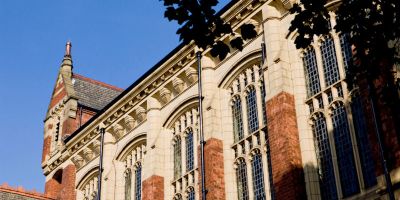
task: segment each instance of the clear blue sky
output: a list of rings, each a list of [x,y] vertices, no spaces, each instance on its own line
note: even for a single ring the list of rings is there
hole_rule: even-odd
[[[66,41],[71,39],[74,72],[98,80],[123,88],[126,88],[180,43],[176,34],[177,23],[167,21],[163,16],[164,8],[162,2],[155,0],[29,0],[0,0],[0,174],[0,183],[7,182],[13,186],[21,185],[28,189],[44,190],[44,177],[40,166],[43,140],[43,121],[53,87],[63,55]],[[225,4],[230,0],[222,0],[220,6]]]

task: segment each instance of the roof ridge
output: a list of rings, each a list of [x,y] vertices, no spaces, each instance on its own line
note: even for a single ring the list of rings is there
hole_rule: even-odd
[[[77,78],[81,80],[89,82],[97,85],[111,89],[117,91],[121,92],[125,90],[123,89],[118,87],[110,84],[105,83],[101,81],[95,80],[91,78],[89,78],[85,76],[75,73],[73,73],[72,78]]]
[[[8,185],[7,183],[2,183],[4,184],[0,185],[0,191],[7,192],[20,195],[23,196],[35,198],[38,198],[42,200],[52,200],[52,198],[48,197],[44,194],[37,191],[35,189],[31,190],[26,190],[21,186],[15,187],[17,188]]]

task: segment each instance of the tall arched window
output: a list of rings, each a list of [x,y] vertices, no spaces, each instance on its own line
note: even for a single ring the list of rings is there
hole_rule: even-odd
[[[253,182],[253,186],[254,194],[255,194],[254,198],[258,200],[262,200],[266,199],[264,184],[264,178],[262,162],[262,158],[260,153],[256,153],[253,157],[252,162],[252,166]]]
[[[141,199],[141,193],[142,181],[141,177],[142,165],[145,154],[146,142],[146,135],[142,135],[133,140],[120,154],[116,159],[119,160],[125,164],[124,179],[124,196],[123,194],[125,200],[137,199]]]
[[[181,176],[182,170],[182,164],[181,145],[181,141],[180,137],[176,137],[176,138],[173,145],[174,153],[174,179],[176,179]]]
[[[194,188],[190,187],[189,190],[187,198],[187,200],[195,200],[195,193]]]
[[[240,200],[247,200],[249,199],[249,195],[247,182],[247,173],[246,164],[244,160],[242,159],[240,159],[237,164],[236,174],[237,178],[238,198]]]
[[[140,163],[138,163],[135,170],[135,200],[141,200],[141,196],[142,180],[141,182],[142,167]]]
[[[190,171],[193,170],[194,166],[194,155],[193,138],[193,130],[190,128],[187,133],[186,138],[186,171]]]
[[[126,170],[124,176],[125,174],[125,200],[131,200],[131,186],[132,178],[132,174],[130,169],[128,169]]]
[[[361,165],[365,188],[369,188],[377,184],[377,180],[375,174],[375,166],[369,141],[368,139],[366,123],[360,96],[357,95],[352,98],[351,109],[352,107],[353,120],[357,141],[358,146]]]
[[[347,71],[349,67],[350,62],[352,62],[352,52],[351,47],[349,41],[349,34],[341,34],[340,37],[340,41],[341,51],[343,59],[343,62],[345,71]]]
[[[303,56],[303,62],[305,69],[306,80],[307,90],[307,94],[308,96],[312,96],[317,93],[320,92],[321,89],[319,76],[316,59],[315,50],[312,48],[308,48],[305,52]]]
[[[249,133],[252,133],[258,130],[259,126],[258,117],[257,111],[258,113],[257,106],[256,91],[254,87],[250,87],[248,91],[248,93],[246,97],[247,108],[248,126]]]
[[[198,176],[196,173],[196,162],[195,158],[196,152],[196,145],[198,145],[196,137],[198,126],[197,128],[198,116],[197,104],[195,101],[192,106],[184,107],[176,115],[171,117],[174,120],[168,123],[167,127],[173,131],[173,141],[172,141],[174,174],[171,186],[172,185],[174,193],[174,198],[179,199],[185,198],[186,200],[186,195],[190,188],[194,189],[193,190],[193,195],[197,194],[195,189],[196,181]]]
[[[324,74],[326,86],[329,86],[336,82],[340,79],[337,61],[335,49],[333,40],[330,36],[326,36],[322,42],[321,43],[321,50],[323,65]]]
[[[234,126],[233,129],[235,142],[236,141],[243,139],[244,135],[243,126],[242,112],[242,108],[241,104],[242,104],[240,97],[241,96],[235,96],[232,101],[232,107],[233,125]]]
[[[264,83],[261,70],[258,65],[253,65],[242,70],[238,76],[230,82],[229,89],[231,92],[231,103],[233,123],[234,142],[232,148],[235,152],[235,158],[241,162],[235,163],[236,169],[237,188],[238,198],[241,199],[259,198],[264,199],[269,194],[273,200],[272,175],[267,178],[264,175],[272,172],[270,163],[268,134],[263,130],[266,130],[266,122],[265,95]],[[267,191],[265,184],[269,184],[271,191]],[[261,166],[268,166],[269,171],[262,171],[265,169]],[[258,152],[255,158],[251,156],[254,152]],[[246,172],[250,172],[251,176],[247,176]],[[248,188],[252,189],[250,194]],[[241,90],[238,90],[240,85]]]
[[[333,123],[336,152],[338,162],[339,172],[342,189],[343,197],[347,197],[359,192],[359,186],[355,164],[353,152],[353,148],[350,134],[348,126],[347,115],[346,111],[343,105],[338,105],[338,107],[334,108],[332,118]]]
[[[331,150],[329,140],[325,118],[320,115],[314,120],[313,127],[313,134],[314,138],[319,169],[320,187],[322,195],[322,199],[337,199],[337,195],[335,179],[334,170],[332,160]]]

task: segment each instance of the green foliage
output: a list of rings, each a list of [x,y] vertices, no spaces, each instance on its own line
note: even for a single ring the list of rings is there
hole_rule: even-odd
[[[361,61],[362,65],[355,66],[350,62],[348,71],[347,80],[351,87],[361,75],[366,75],[370,79],[376,79],[378,75],[385,73],[392,68],[400,54],[399,50],[400,18],[400,1],[396,0],[343,0],[337,8],[333,8],[337,16],[336,19],[337,25],[333,28],[339,33],[350,33],[350,43],[355,47],[356,57]],[[297,32],[297,36],[295,42],[297,48],[304,48],[310,45],[313,40],[313,35],[320,36],[330,32],[328,10],[325,6],[328,0],[300,0],[301,5],[295,4],[290,11],[296,15],[289,28],[289,32]],[[387,66],[382,66],[383,61]]]
[[[169,21],[176,21],[180,26],[176,33],[180,35],[180,40],[186,43],[188,43],[193,40],[197,46],[204,50],[211,47],[211,55],[215,57],[219,57],[220,61],[224,59],[230,51],[229,47],[240,50],[243,49],[244,40],[252,39],[257,36],[254,25],[246,24],[241,27],[241,36],[236,36],[231,27],[230,24],[224,22],[219,15],[218,16],[213,8],[218,4],[218,0],[159,0],[164,2],[166,7],[165,16]],[[217,40],[227,34],[235,36],[228,44]]]

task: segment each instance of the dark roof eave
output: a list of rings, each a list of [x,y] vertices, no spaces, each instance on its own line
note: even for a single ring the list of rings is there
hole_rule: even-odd
[[[64,139],[64,143],[66,144],[81,131],[94,121],[100,116],[115,103],[125,96],[128,93],[136,86],[157,69],[166,61],[169,59],[182,48],[188,43],[182,42],[163,58],[152,67],[140,77],[132,84],[114,99],[109,103],[88,121],[82,126],[71,134],[71,135]],[[233,0],[230,2],[219,11],[218,11],[216,15],[220,16],[235,4],[238,0]]]

